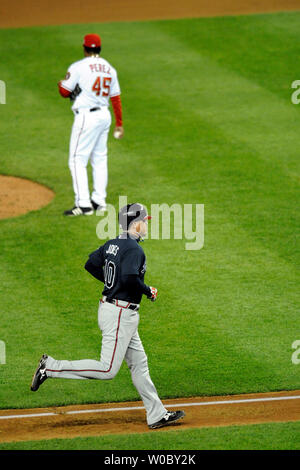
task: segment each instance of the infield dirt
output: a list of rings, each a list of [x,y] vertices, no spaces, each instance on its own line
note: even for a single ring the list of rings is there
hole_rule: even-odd
[[[30,211],[37,210],[49,204],[54,197],[54,192],[50,189],[36,182],[21,178],[10,176],[0,175],[0,219],[15,217],[25,214]]]
[[[144,408],[142,402],[138,402],[99,404],[58,407],[0,411],[0,442],[7,442],[62,438],[68,438],[114,434],[124,434],[166,431],[219,426],[240,425],[274,422],[300,421],[300,390],[290,392],[277,392],[265,394],[253,394],[219,397],[196,397],[164,400],[164,405],[171,411],[175,409],[183,409],[187,415],[183,419],[171,426],[151,431],[147,426]]]

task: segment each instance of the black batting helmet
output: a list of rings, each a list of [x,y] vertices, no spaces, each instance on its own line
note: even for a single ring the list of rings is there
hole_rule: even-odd
[[[128,204],[122,208],[119,212],[119,223],[120,225],[123,230],[128,230],[129,227],[132,222],[140,221],[140,220],[144,221],[152,218],[148,214],[146,209],[142,204],[138,203],[131,203],[133,204]]]

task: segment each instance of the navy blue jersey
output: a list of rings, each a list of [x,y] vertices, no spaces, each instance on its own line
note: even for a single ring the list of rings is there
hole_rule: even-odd
[[[151,296],[150,288],[144,284],[144,277],[146,270],[146,258],[143,250],[136,239],[133,239],[125,233],[118,237],[107,242],[89,255],[89,263],[99,270],[97,275],[85,266],[93,275],[104,282],[104,288],[102,292],[109,299],[114,299],[123,300],[134,303],[140,303],[143,294]]]

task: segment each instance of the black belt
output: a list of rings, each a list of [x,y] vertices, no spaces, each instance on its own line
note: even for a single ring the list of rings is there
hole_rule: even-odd
[[[139,306],[139,304],[132,303],[125,301],[121,300],[121,301],[117,299],[110,299],[106,298],[105,301],[109,303],[113,304],[121,308],[128,308],[132,310],[138,310]],[[128,304],[127,306],[123,305],[123,306],[119,304],[119,302],[123,302]]]
[[[91,108],[89,111],[89,112],[93,112],[98,110],[102,110],[101,109],[100,107],[93,107],[95,108]],[[74,111],[76,112],[74,113],[79,114],[79,111],[77,110]]]

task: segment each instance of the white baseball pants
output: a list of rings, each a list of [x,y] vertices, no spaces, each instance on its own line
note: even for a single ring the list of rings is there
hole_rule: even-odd
[[[75,205],[81,207],[91,207],[91,197],[96,204],[105,204],[107,183],[108,179],[107,160],[107,145],[108,135],[111,123],[111,115],[108,107],[102,107],[101,110],[91,112],[88,110],[79,112],[75,116],[70,139],[69,158],[69,167],[71,172],[75,197]],[[93,178],[93,191],[90,199],[90,194],[88,181],[87,166],[89,158],[92,166]]]
[[[141,341],[138,332],[139,315],[137,311],[107,303],[100,302],[98,313],[98,323],[102,333],[102,344],[100,361],[88,359],[84,360],[69,361],[65,360],[56,360],[49,355],[46,364],[46,373],[48,377],[57,378],[82,379],[95,379],[106,380],[113,379],[118,372],[124,359],[125,359],[130,370],[133,383],[143,401],[146,410],[147,418],[147,423],[150,425],[160,420],[164,416],[167,411],[159,398],[155,387],[150,377],[147,358]]]

